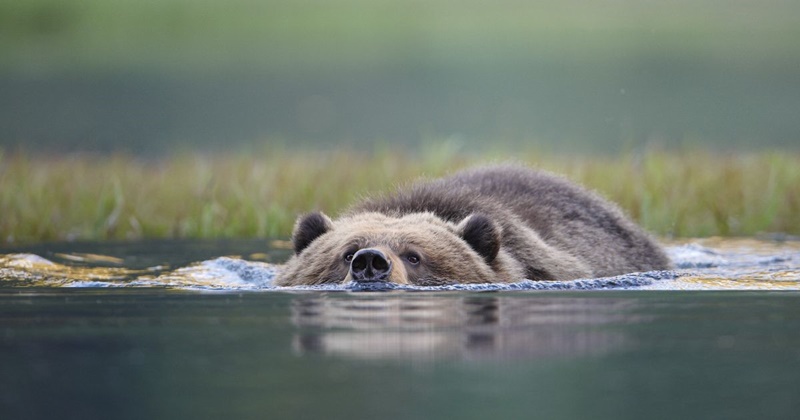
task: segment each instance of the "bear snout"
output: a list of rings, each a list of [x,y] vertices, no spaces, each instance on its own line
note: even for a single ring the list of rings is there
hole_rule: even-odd
[[[384,253],[377,249],[371,248],[362,249],[355,253],[350,266],[350,273],[352,280],[360,282],[383,281],[388,279],[392,270],[392,266],[391,262]]]

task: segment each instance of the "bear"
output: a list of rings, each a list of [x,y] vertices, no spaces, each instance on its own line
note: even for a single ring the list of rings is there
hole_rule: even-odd
[[[658,244],[615,205],[598,195],[558,175],[516,164],[502,164],[463,170],[444,178],[415,182],[388,195],[362,199],[335,221],[320,211],[299,216],[292,231],[293,254],[278,273],[275,282],[277,286],[312,285],[357,282],[386,282],[409,285],[434,286],[461,283],[512,283],[524,280],[541,281],[557,281],[614,276],[627,273],[670,269],[670,261]]]

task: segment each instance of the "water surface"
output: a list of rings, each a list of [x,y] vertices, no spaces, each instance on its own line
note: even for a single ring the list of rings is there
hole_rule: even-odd
[[[164,241],[121,243],[48,244],[22,248],[0,255],[0,279],[6,287],[158,287],[194,290],[321,290],[330,291],[386,289],[424,291],[490,291],[523,290],[615,289],[626,288],[670,290],[698,289],[800,290],[800,241],[784,241],[710,238],[668,244],[667,250],[673,262],[674,270],[631,274],[608,278],[555,282],[538,282],[526,281],[510,284],[468,284],[432,287],[400,286],[365,286],[353,283],[349,284],[308,287],[280,288],[272,284],[281,262],[289,257],[289,245],[283,241],[219,241]]]
[[[686,241],[669,245],[676,271],[556,283],[548,290],[538,290],[529,281],[496,289],[483,285],[451,291],[429,290],[358,291],[349,285],[321,290],[275,289],[270,283],[287,250],[263,253],[264,242],[108,244],[55,244],[11,250],[0,257],[0,413],[2,418],[429,418],[485,419],[490,418],[610,419],[673,418],[794,418],[800,408],[800,286],[800,247],[797,243],[748,240]]]

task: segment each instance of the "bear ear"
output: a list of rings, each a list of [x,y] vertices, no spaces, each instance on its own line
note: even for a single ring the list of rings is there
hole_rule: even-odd
[[[323,234],[332,229],[333,225],[331,219],[322,212],[314,212],[299,217],[296,222],[293,231],[292,240],[295,253],[298,254],[312,243],[316,239]]]
[[[488,217],[478,214],[474,214],[465,218],[458,226],[458,230],[465,241],[490,264],[495,260],[500,248],[500,230]]]

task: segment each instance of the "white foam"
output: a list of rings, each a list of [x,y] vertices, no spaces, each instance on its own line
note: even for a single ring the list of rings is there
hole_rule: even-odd
[[[249,261],[227,257],[219,257],[175,270],[152,279],[140,279],[138,284],[143,285],[148,283],[153,286],[159,286],[198,289],[217,290],[260,290],[270,288],[271,284],[277,273],[276,266],[266,263]]]
[[[722,266],[730,263],[730,261],[722,256],[717,252],[709,248],[704,247],[697,244],[686,244],[667,248],[667,252],[674,265],[678,268],[684,269],[693,268],[705,268]]]

